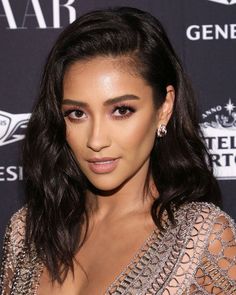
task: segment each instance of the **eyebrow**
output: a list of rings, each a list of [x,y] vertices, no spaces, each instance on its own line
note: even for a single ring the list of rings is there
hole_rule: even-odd
[[[104,106],[108,106],[113,104],[128,100],[138,100],[141,98],[137,96],[132,94],[126,94],[124,95],[112,98],[110,98],[103,103]],[[74,105],[82,107],[88,107],[88,104],[82,101],[71,99],[64,99],[62,102],[63,105],[67,104],[68,105]]]

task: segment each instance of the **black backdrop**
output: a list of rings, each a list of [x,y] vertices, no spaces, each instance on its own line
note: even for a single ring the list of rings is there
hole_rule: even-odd
[[[235,196],[236,180],[236,85],[235,81],[236,73],[236,0],[101,0],[0,0],[0,135],[0,185],[1,189],[0,202],[0,245],[4,234],[6,224],[12,213],[22,206],[24,194],[23,189],[23,179],[20,150],[25,130],[37,93],[43,65],[50,48],[62,29],[80,15],[90,10],[110,6],[133,6],[150,12],[159,18],[163,23],[176,50],[179,55],[192,82],[199,102],[201,121],[201,125],[205,133],[207,143],[215,163],[215,172],[218,178],[223,194],[224,210],[229,213],[232,217],[236,218],[236,201]]]

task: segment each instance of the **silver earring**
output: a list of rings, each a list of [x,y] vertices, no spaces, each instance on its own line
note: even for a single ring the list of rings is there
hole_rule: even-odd
[[[162,124],[158,127],[158,128],[156,132],[158,138],[159,137],[164,137],[167,133],[166,125]]]

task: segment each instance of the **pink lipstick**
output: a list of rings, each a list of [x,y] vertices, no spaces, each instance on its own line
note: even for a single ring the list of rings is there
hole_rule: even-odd
[[[118,163],[119,159],[120,158],[111,158],[105,157],[107,158],[93,158],[89,160],[88,161],[88,165],[91,170],[95,173],[97,173],[99,174],[112,172],[116,167]]]

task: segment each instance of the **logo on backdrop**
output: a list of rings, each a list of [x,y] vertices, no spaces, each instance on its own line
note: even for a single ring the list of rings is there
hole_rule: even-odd
[[[9,29],[26,29],[33,26],[29,24],[33,22],[36,24],[32,27],[39,29],[55,29],[62,28],[62,15],[68,19],[69,23],[72,23],[76,18],[76,10],[73,5],[79,0],[49,0],[46,7],[47,11],[45,11],[40,3],[41,0],[27,0],[26,4],[21,15],[19,15],[19,8],[15,7],[9,0],[0,0],[0,24],[4,23],[4,26]],[[48,12],[51,10],[51,13]]]
[[[23,180],[23,167],[21,166],[0,166],[0,182],[4,182],[21,181]]]
[[[217,105],[206,111],[202,114],[202,118],[204,122],[200,124],[201,128],[203,132],[205,141],[208,148],[211,154],[213,162],[215,176],[220,179],[236,179],[236,107],[230,98],[225,105]]]
[[[236,24],[223,24],[225,25],[214,24],[194,25],[196,24],[189,26],[186,31],[186,35],[189,40],[193,41],[204,40],[202,41],[211,40],[220,40],[218,39],[225,40],[229,40],[236,39]]]
[[[0,110],[0,146],[2,146],[16,142],[21,140],[25,137],[24,132],[28,122],[31,115],[30,113],[20,114],[13,114],[6,112]]]
[[[226,5],[231,5],[236,4],[236,0],[207,0],[209,1],[218,3]]]
[[[223,25],[217,24],[193,24],[189,26],[188,26],[186,30],[186,35],[189,40],[193,41],[204,40],[202,41],[217,40],[235,40],[236,38],[236,24],[221,24]],[[231,5],[236,4],[236,0],[207,0],[209,1],[218,3],[226,5]]]

